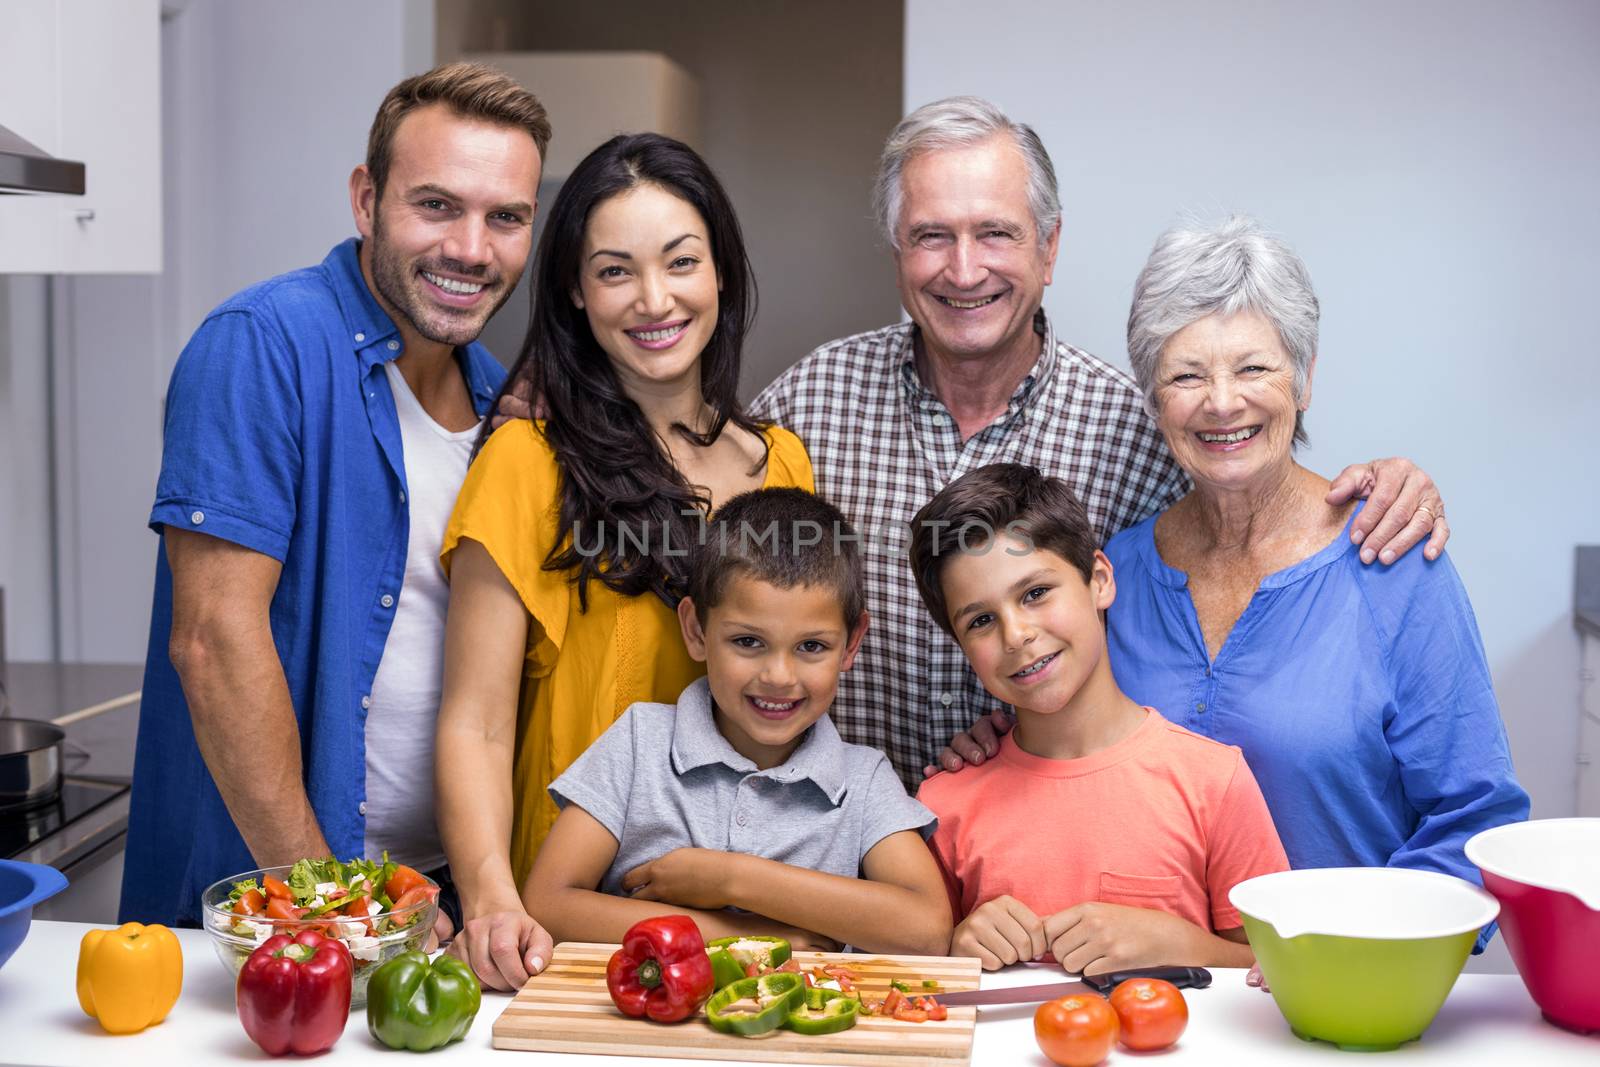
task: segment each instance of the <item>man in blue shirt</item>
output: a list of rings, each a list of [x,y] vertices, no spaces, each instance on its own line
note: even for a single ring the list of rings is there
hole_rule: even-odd
[[[168,393],[162,469],[149,525],[162,536],[138,739],[121,910],[123,919],[194,925],[205,886],[230,874],[308,857],[362,855],[376,843],[368,812],[384,822],[376,844],[447,879],[432,819],[432,737],[442,656],[444,589],[437,547],[477,429],[505,374],[475,337],[515,287],[529,254],[537,188],[550,126],[540,102],[504,74],[469,64],[451,64],[401,82],[384,99],[372,126],[366,158],[349,179],[358,238],[337,245],[320,265],[272,279],[231,297],[208,316],[179,357]],[[532,921],[517,933],[524,954],[549,956],[549,939]],[[433,705],[404,699],[432,685]]]

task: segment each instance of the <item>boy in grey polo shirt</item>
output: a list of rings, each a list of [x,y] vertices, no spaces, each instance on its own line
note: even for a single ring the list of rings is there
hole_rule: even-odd
[[[686,645],[709,673],[684,691],[676,705],[636,703],[549,787],[561,812],[523,888],[524,903],[556,941],[617,942],[630,925],[650,915],[687,911],[706,937],[780,935],[806,948],[848,944],[875,953],[945,954],[953,922],[947,893],[924,839],[936,826],[932,813],[908,796],[883,752],[842,742],[828,715],[841,673],[850,667],[866,628],[855,535],[842,513],[822,499],[798,489],[764,489],[730,499],[708,523],[678,612]]]

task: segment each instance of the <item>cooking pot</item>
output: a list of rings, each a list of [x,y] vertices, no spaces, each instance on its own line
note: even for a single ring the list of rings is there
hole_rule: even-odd
[[[0,717],[0,808],[34,805],[52,800],[62,788],[62,757],[65,732],[50,722]]]

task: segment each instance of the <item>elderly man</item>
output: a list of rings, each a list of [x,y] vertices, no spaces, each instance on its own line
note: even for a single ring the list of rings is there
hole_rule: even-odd
[[[168,393],[162,466],[150,525],[162,538],[137,747],[121,912],[124,919],[194,924],[207,883],[253,867],[290,864],[303,857],[381,855],[432,872],[451,893],[433,813],[434,725],[441,685],[444,616],[448,593],[438,561],[440,543],[479,428],[505,373],[475,338],[515,287],[529,254],[541,160],[551,132],[543,106],[516,82],[489,68],[455,63],[405,80],[386,96],[371,126],[366,157],[348,181],[357,237],[342,242],[317,266],[280,276],[236,294],[208,315],[179,357]],[[532,970],[550,956],[550,938],[530,919],[500,935]]]
[[[955,477],[993,462],[1027,463],[1070,482],[1104,539],[1177,501],[1188,489],[1129,376],[1059,339],[1040,306],[1059,251],[1061,209],[1052,162],[1035,132],[977,97],[956,97],[925,105],[902,121],[885,144],[876,191],[878,218],[893,251],[902,301],[912,320],[822,345],[757,396],[752,412],[798,433],[811,455],[818,491],[836,502],[864,534],[868,605],[873,621],[854,667],[842,679],[834,717],[847,740],[884,749],[909,787],[925,772],[935,752],[949,769],[992,752],[995,723],[981,719],[993,704],[952,639],[943,634],[921,605],[905,555],[907,527],[918,508]],[[1329,501],[1371,492],[1352,537],[1365,538],[1363,559],[1394,558],[1432,530],[1429,558],[1441,551],[1448,532],[1431,481],[1404,460],[1349,467],[1335,482]],[[940,749],[956,735],[956,751]]]

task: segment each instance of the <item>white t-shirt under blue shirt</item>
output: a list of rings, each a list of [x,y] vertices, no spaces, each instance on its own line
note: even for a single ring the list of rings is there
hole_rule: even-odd
[[[622,879],[628,871],[678,848],[693,847],[748,854],[844,877],[859,877],[864,856],[887,835],[914,829],[927,838],[937,825],[934,814],[907,794],[887,757],[879,750],[842,741],[828,715],[816,721],[785,764],[764,771],[735,751],[715,726],[708,683],[703,677],[684,690],[676,705],[636,702],[548,788],[559,807],[577,803],[618,840],[617,854],[599,887],[602,892],[623,896]]]
[[[436,719],[441,696],[445,622],[449,590],[439,559],[444,532],[467,470],[479,425],[460,431],[449,431],[433,420],[412,393],[393,360],[385,365],[400,424],[409,510],[409,535],[404,578],[392,623],[372,687],[365,729],[366,796],[365,855],[377,859],[386,849],[392,859],[426,872],[444,865],[445,857],[435,819],[434,763]]]

